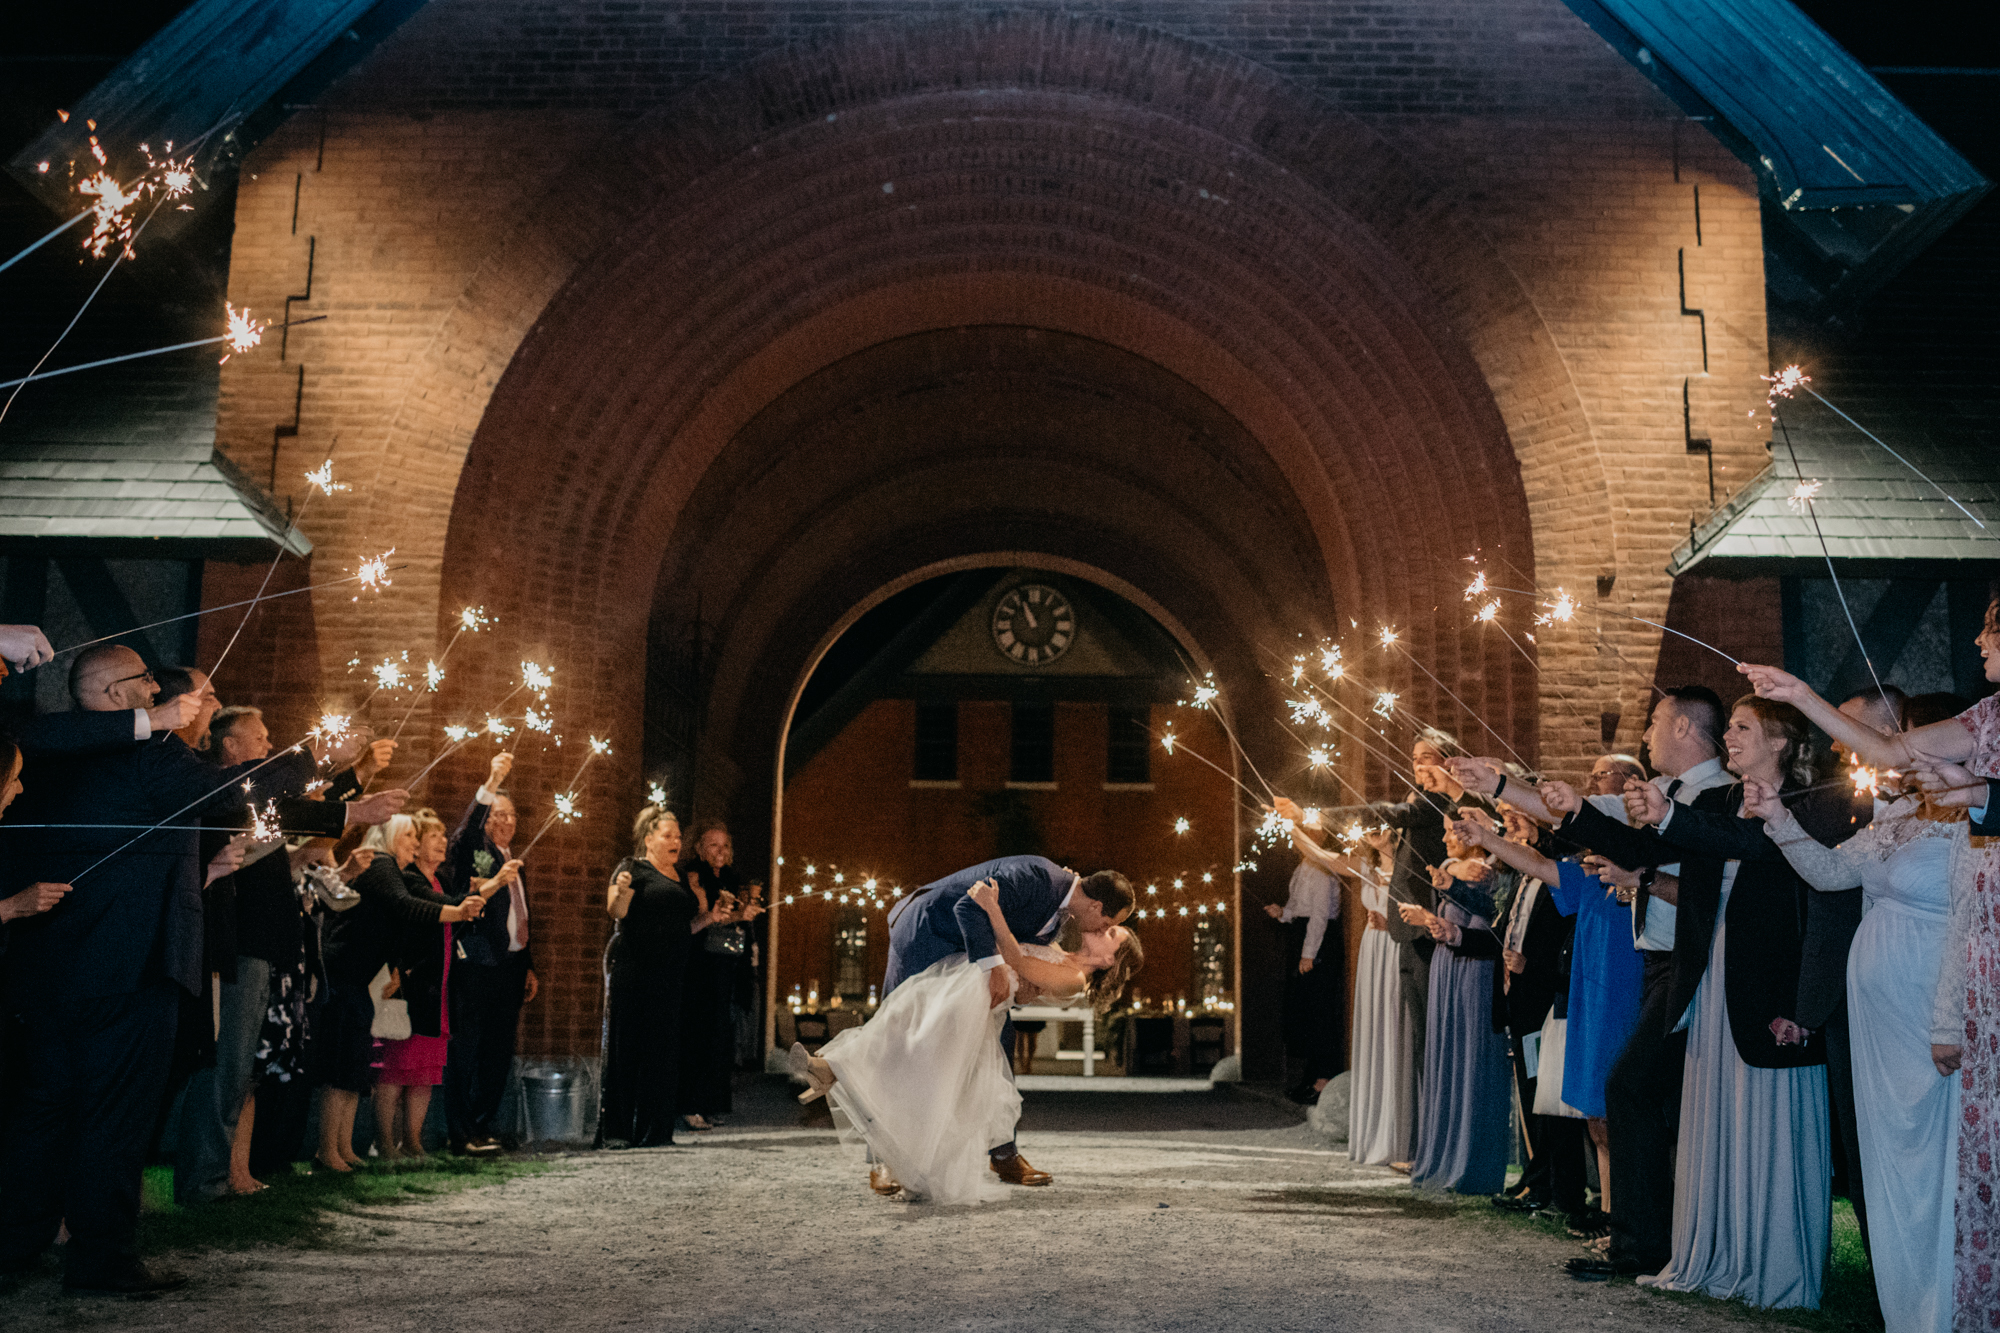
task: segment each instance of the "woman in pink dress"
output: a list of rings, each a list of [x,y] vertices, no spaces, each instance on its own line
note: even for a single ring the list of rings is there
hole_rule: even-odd
[[[1933,1010],[1930,1055],[1939,1076],[1959,1079],[1956,1160],[1952,1328],[1963,1333],[2000,1327],[2000,1193],[1995,1187],[1996,1123],[2000,1123],[2000,837],[1970,838],[1973,828],[1961,824],[1950,873],[1950,918]],[[1791,702],[1868,765],[1920,773],[1936,804],[1989,804],[1987,778],[2000,778],[2000,695],[1993,695],[1952,719],[1886,737],[1834,709],[1793,676],[1773,667],[1741,665],[1762,696]],[[2000,599],[1989,605],[1978,643],[1988,680],[2000,682]],[[1987,826],[2000,825],[2000,810],[1986,809]]]
[[[375,1041],[377,1078],[373,1094],[379,1156],[386,1160],[426,1157],[421,1138],[433,1088],[442,1083],[450,1032],[448,994],[452,933],[450,924],[410,925],[403,943],[400,995],[407,1003],[413,1035],[406,1039]],[[410,896],[419,900],[452,907],[462,900],[445,892],[436,872],[446,857],[448,837],[444,825],[431,810],[414,811],[418,839],[415,857],[401,868]]]

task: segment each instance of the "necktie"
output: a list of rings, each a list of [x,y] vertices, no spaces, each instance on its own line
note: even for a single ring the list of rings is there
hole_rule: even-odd
[[[1670,801],[1672,801],[1683,784],[1683,780],[1677,777],[1670,781],[1665,790],[1665,794]]]

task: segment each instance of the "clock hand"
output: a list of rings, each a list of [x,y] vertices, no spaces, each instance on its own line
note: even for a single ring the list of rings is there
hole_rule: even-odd
[[[1027,625],[1030,629],[1034,629],[1038,628],[1038,623],[1035,618],[1031,608],[1024,604],[1022,608],[1022,613]]]

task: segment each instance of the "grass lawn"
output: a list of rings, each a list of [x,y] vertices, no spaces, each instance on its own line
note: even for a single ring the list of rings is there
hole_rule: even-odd
[[[453,1192],[489,1186],[552,1169],[548,1162],[457,1158],[438,1155],[421,1164],[379,1165],[344,1174],[295,1166],[291,1174],[266,1176],[267,1190],[251,1196],[236,1196],[199,1209],[182,1209],[172,1201],[172,1167],[150,1167],[144,1172],[140,1234],[141,1251],[149,1255],[188,1250],[245,1250],[259,1245],[320,1246],[332,1243],[335,1215],[401,1204]]]

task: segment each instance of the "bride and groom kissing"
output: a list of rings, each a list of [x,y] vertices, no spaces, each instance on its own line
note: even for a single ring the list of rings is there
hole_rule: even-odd
[[[1133,911],[1133,888],[1123,875],[1109,869],[1083,877],[1040,856],[1011,856],[985,862],[925,886],[891,909],[889,958],[878,1010],[863,1026],[839,1033],[814,1055],[794,1044],[791,1068],[811,1084],[801,1101],[827,1096],[843,1138],[866,1147],[874,1190],[939,1203],[971,1203],[1005,1196],[1004,1185],[1047,1185],[1052,1177],[1034,1169],[1014,1147],[1022,1101],[1012,1079],[1010,1008],[1035,1001],[1107,1011],[1144,962],[1138,937],[1121,924]],[[1073,927],[1074,949],[1055,947],[1066,926]]]

